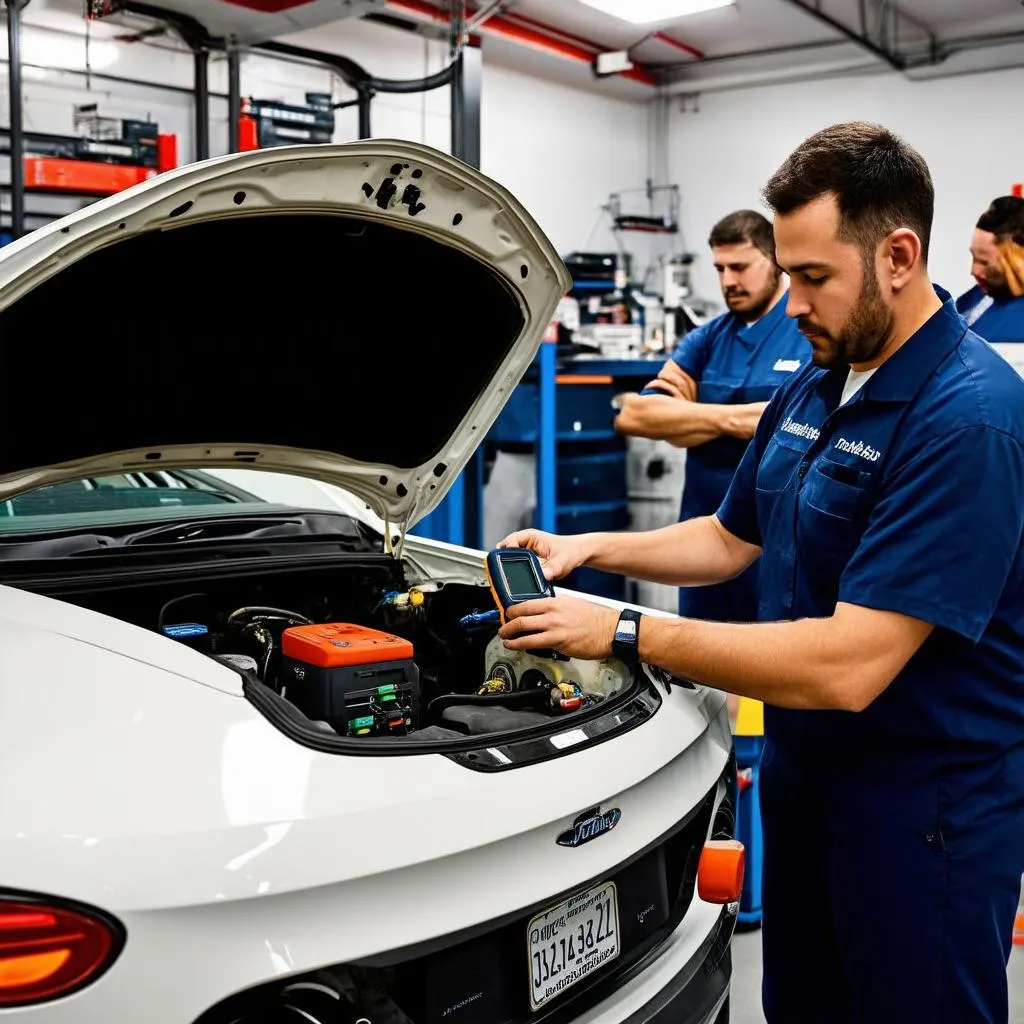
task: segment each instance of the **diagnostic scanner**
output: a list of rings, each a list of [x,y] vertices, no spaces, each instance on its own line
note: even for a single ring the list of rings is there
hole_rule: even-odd
[[[486,557],[486,569],[491,590],[503,625],[506,621],[506,611],[510,606],[531,600],[554,597],[554,589],[544,576],[539,557],[529,549],[504,548],[491,550]]]

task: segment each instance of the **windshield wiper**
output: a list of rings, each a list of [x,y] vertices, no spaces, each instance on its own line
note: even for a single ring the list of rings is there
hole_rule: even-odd
[[[290,515],[222,516],[215,519],[197,519],[164,524],[126,535],[122,540],[123,546],[130,546],[224,540],[241,541],[252,540],[265,541],[288,540],[297,538],[338,539],[363,543],[367,540],[356,524],[347,516],[311,513]]]
[[[342,547],[354,553],[380,553],[383,549],[381,539],[369,526],[344,514],[311,510],[235,516],[222,514],[215,517],[179,519],[139,529],[114,528],[104,533],[68,533],[26,538],[0,535],[0,561],[45,559],[108,557],[130,548],[155,552],[162,547],[171,550],[180,545],[202,547],[224,544],[236,549],[248,543],[292,545],[320,542]]]

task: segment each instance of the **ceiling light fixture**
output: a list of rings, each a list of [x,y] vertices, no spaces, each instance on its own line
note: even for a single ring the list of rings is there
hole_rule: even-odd
[[[659,22],[667,22],[686,16],[702,13],[735,5],[736,0],[580,0],[590,7],[633,24],[643,25]]]

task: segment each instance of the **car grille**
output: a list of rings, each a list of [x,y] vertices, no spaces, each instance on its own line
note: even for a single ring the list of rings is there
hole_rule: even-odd
[[[399,949],[366,962],[338,966],[327,971],[344,974],[367,996],[354,1015],[343,1013],[337,1021],[365,1019],[410,1024],[554,1024],[572,1020],[647,967],[660,954],[660,947],[679,925],[693,900],[700,855],[709,833],[719,839],[733,836],[735,764],[732,759],[723,774],[727,793],[715,812],[720,783],[711,789],[698,806],[648,848],[603,875],[505,919],[431,941],[430,946]],[[618,897],[619,956],[537,1009],[531,1009],[528,940],[530,920],[574,894],[610,881],[615,883]],[[267,1020],[263,1014],[250,1018],[238,1001],[265,1008],[270,986],[262,986],[204,1014],[196,1024]],[[309,978],[325,980],[324,971]]]

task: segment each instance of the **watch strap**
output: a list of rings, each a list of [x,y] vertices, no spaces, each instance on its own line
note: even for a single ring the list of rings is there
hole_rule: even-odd
[[[626,608],[621,611],[616,627],[612,642],[613,654],[628,665],[634,666],[639,663],[639,651],[638,644],[641,613],[634,609]]]

